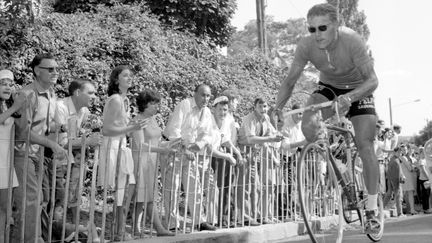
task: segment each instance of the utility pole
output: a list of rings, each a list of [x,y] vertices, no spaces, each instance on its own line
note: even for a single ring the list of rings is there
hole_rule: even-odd
[[[390,121],[390,125],[391,127],[393,126],[393,122],[392,107],[391,98],[388,98],[389,106]]]
[[[267,40],[266,35],[265,16],[265,6],[266,8],[265,0],[256,0],[257,23],[258,37],[258,45],[265,56],[267,52]]]

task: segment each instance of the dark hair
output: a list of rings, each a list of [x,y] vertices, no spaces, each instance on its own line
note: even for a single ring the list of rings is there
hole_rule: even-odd
[[[37,66],[43,61],[41,60],[48,59],[55,59],[53,55],[50,53],[41,53],[43,54],[39,54],[34,57],[30,64],[30,66],[34,75],[36,75],[34,69]]]
[[[144,112],[147,107],[149,103],[154,102],[158,103],[160,102],[160,98],[159,94],[152,90],[146,90],[139,93],[136,99],[136,102],[139,112]]]
[[[254,102],[254,108],[258,103],[261,104],[266,103],[266,101],[262,98],[256,98]]]
[[[308,12],[307,14],[307,18],[319,16],[324,16],[328,15],[331,21],[333,22],[337,22],[338,20],[338,11],[335,6],[332,5],[328,3],[323,3],[321,4],[317,4],[312,7]]]
[[[202,87],[210,87],[210,86],[204,83],[200,83],[202,84],[198,84],[195,88],[194,91],[195,93],[199,91],[198,90]]]
[[[108,96],[110,96],[114,94],[119,94],[120,92],[118,80],[119,75],[125,70],[131,70],[128,66],[124,65],[120,65],[120,66],[115,67],[112,71],[110,75],[108,87],[107,92]]]
[[[84,79],[74,79],[69,85],[68,90],[69,96],[72,96],[75,91],[79,89],[82,90],[84,88],[85,84],[89,84],[93,85],[93,84],[90,80]]]

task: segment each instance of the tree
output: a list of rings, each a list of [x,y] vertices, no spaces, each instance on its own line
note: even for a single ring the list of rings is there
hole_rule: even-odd
[[[302,18],[294,19],[290,19],[281,22],[275,21],[272,16],[266,16],[266,22],[268,49],[269,49],[267,58],[273,63],[280,68],[281,72],[286,75],[289,69],[294,56],[294,52],[297,44],[301,37],[307,34],[306,21]],[[233,36],[228,47],[228,55],[239,58],[240,57],[254,51],[258,51],[257,28],[255,20],[251,20],[245,27],[244,30],[236,32]],[[316,86],[318,79],[318,72],[312,65],[308,65],[305,69],[305,71],[298,81],[294,91],[295,94],[291,102],[303,102],[309,97],[304,93],[310,93]],[[281,76],[278,85],[274,86],[274,89],[278,89],[283,76]]]
[[[429,121],[428,119],[426,126],[418,133],[420,134],[414,137],[414,141],[416,145],[424,145],[426,141],[427,141],[432,138],[432,121]]]
[[[370,35],[370,31],[366,23],[366,16],[364,11],[358,11],[357,7],[358,7],[358,0],[328,0],[326,1],[334,6],[338,7],[340,20],[341,20],[342,24],[356,31],[367,41]]]
[[[146,1],[138,0],[63,0],[61,1],[57,0],[53,7],[56,12],[67,13],[73,13],[79,10],[86,12],[93,12],[97,10],[97,5],[112,6],[116,4],[126,4],[143,3],[149,7],[151,12],[157,16],[163,23],[176,29],[193,33],[200,37],[205,37],[215,44],[221,46],[226,46],[230,37],[234,31],[234,27],[230,25],[230,20],[233,16],[237,5],[235,0],[144,0]]]
[[[198,36],[203,36],[207,37],[216,44],[220,46],[226,46],[230,37],[234,31],[234,27],[230,25],[230,20],[233,16],[237,6],[235,0],[146,0],[147,3],[150,8],[152,13],[156,14],[162,22],[182,30],[186,30],[190,31]]]

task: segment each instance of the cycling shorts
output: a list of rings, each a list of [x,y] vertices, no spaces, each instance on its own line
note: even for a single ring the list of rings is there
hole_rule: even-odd
[[[365,97],[357,101],[352,102],[351,106],[346,116],[348,117],[353,117],[359,115],[366,115],[364,114],[376,115],[376,113],[373,94]],[[339,89],[323,83],[319,81],[319,88],[313,92],[325,96],[329,100],[334,100],[338,96],[345,94],[353,90],[354,89]]]

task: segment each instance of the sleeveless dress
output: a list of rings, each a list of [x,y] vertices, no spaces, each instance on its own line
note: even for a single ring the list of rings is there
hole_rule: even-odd
[[[14,123],[14,118],[10,117],[5,120],[4,124],[0,124],[0,157],[1,155],[0,162],[0,189],[7,189],[9,185],[9,176],[11,163],[13,158],[11,158],[11,146],[13,138],[11,136],[11,130]],[[17,177],[14,169],[12,169],[13,180],[12,183],[12,187],[18,187],[18,182]]]
[[[139,175],[137,175],[137,202],[153,202],[154,200],[155,177],[155,173],[157,173],[157,168],[156,164],[157,158],[157,153],[151,152],[147,149],[142,149],[138,155],[140,142],[144,142],[148,144],[152,147],[158,147],[162,135],[162,131],[160,127],[159,127],[155,118],[151,116],[148,126],[143,129],[139,132],[143,134],[144,141],[134,141],[133,156],[134,156],[135,166],[137,166]],[[157,183],[156,188],[157,190]]]
[[[119,167],[118,176],[117,206],[121,206],[124,198],[127,176],[129,176],[128,184],[135,184],[134,169],[134,164],[131,150],[127,146],[126,135],[121,135],[117,136],[104,136],[100,151],[100,161],[98,177],[98,186],[104,186],[104,181],[106,177],[107,186],[111,188],[115,188],[115,180],[117,165],[117,161],[120,163]],[[103,113],[104,123],[107,117],[116,115],[114,122],[114,124],[120,127],[124,127],[128,125],[129,121],[129,100],[126,98],[123,99],[120,95],[114,94],[109,97],[106,102]],[[114,99],[121,99],[123,104],[121,107],[120,116],[115,112],[108,110],[109,104]],[[118,161],[118,155],[119,151],[121,156]],[[121,143],[121,147],[119,148],[120,143]]]

